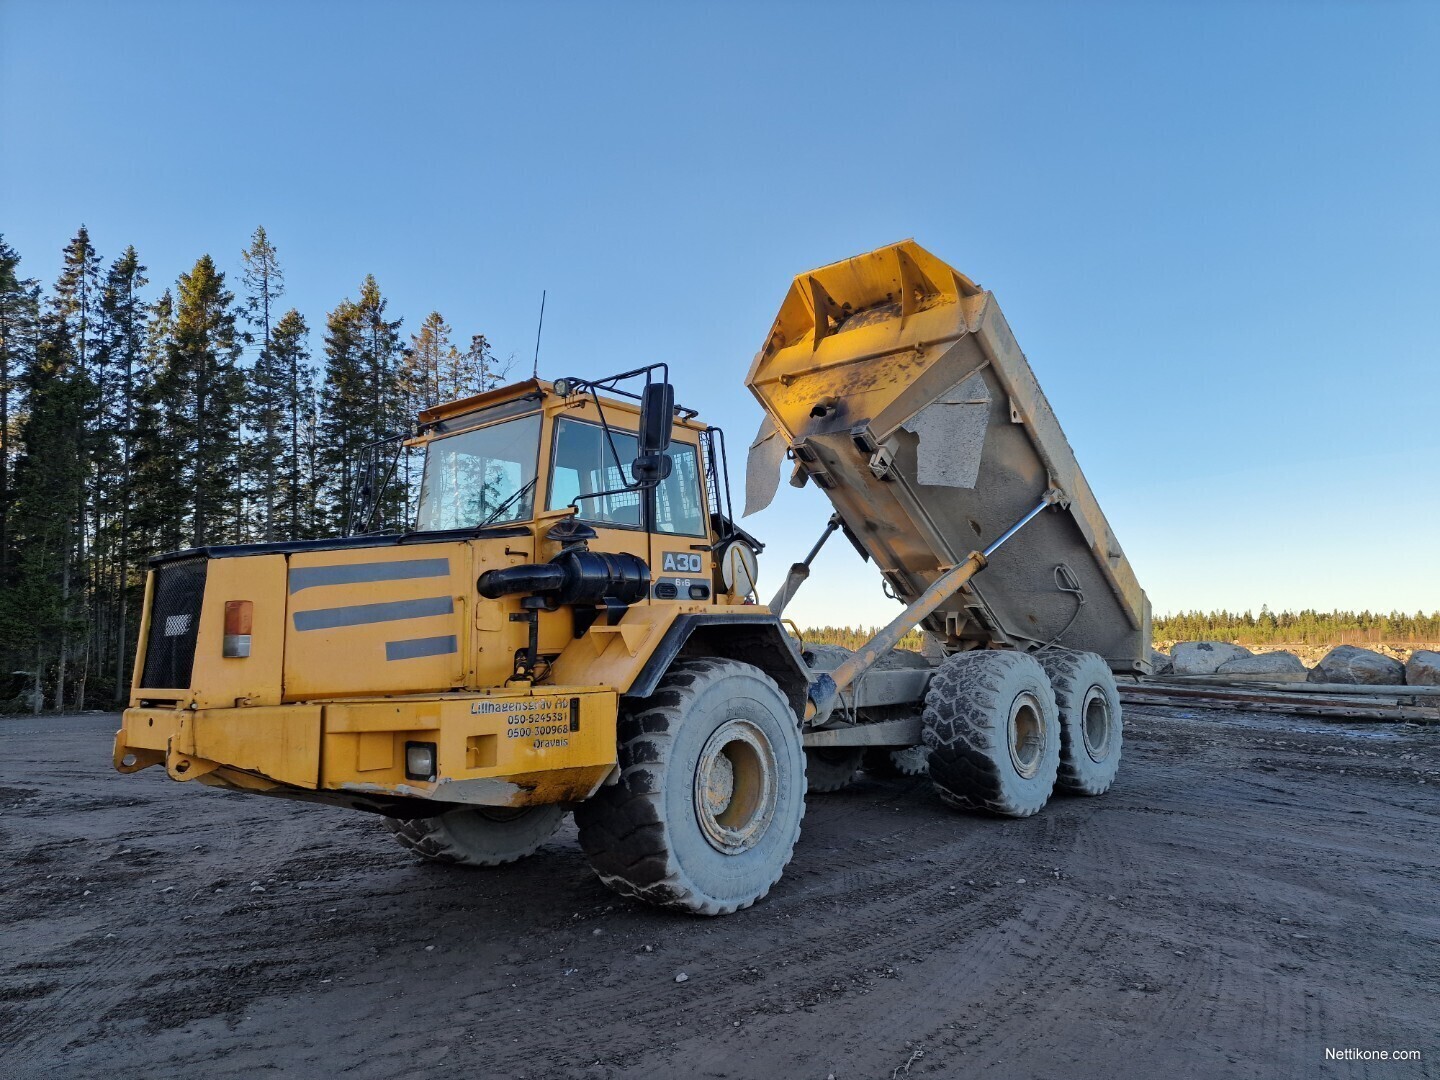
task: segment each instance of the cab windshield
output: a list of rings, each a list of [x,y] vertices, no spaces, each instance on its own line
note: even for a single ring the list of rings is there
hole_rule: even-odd
[[[421,531],[467,528],[528,520],[532,517],[541,420],[539,413],[436,439],[428,445],[421,486],[416,528]]]

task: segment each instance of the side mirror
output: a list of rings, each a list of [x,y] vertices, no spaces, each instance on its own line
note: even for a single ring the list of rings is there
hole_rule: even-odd
[[[674,463],[665,452],[670,443],[674,412],[674,390],[669,382],[652,382],[647,384],[642,393],[638,439],[638,453],[631,466],[632,479],[640,485],[654,485],[669,477]]]
[[[643,486],[657,484],[670,476],[673,466],[673,459],[668,455],[661,452],[651,454],[642,454],[634,459],[631,465],[631,476],[636,483]]]
[[[670,446],[672,425],[674,418],[674,388],[667,382],[650,382],[644,388],[641,399],[640,426],[638,441],[638,452],[641,458],[653,454],[662,454]]]

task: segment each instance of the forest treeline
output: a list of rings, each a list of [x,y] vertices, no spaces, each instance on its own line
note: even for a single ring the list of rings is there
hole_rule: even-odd
[[[458,345],[441,314],[432,312],[407,336],[372,275],[324,316],[318,351],[307,315],[284,304],[285,278],[276,247],[260,227],[228,271],[206,254],[163,289],[150,289],[149,271],[132,245],[105,262],[82,227],[64,249],[62,270],[48,289],[24,273],[19,252],[0,240],[0,711],[111,705],[124,696],[136,639],[147,558],[184,547],[335,535],[345,531],[357,512],[371,445],[407,429],[419,409],[499,384],[505,370],[482,333]],[[405,453],[384,503],[375,508],[374,526],[397,525],[408,518],[419,481],[415,462]]]
[[[1407,614],[1393,611],[1388,613],[1307,610],[1273,612],[1263,605],[1260,614],[1219,611],[1205,612],[1191,611],[1153,617],[1153,639],[1157,642],[1203,640],[1227,641],[1249,646],[1298,644],[1329,645],[1343,643],[1440,643],[1440,612]],[[854,651],[871,638],[878,628],[824,626],[801,631],[805,643],[841,645]],[[920,636],[913,631],[901,641],[899,648],[920,650]]]
[[[880,631],[881,627],[836,627],[828,625],[820,628],[806,628],[801,631],[801,638],[806,645],[822,644],[842,646],[853,651],[858,649]],[[903,650],[920,651],[923,639],[918,631],[909,631],[901,638],[896,647]]]
[[[1440,643],[1440,611],[1429,613],[1328,611],[1323,612],[1312,610],[1273,612],[1263,605],[1260,614],[1219,611],[1204,612],[1192,611],[1153,617],[1153,636],[1156,641],[1219,640],[1248,645],[1371,643]]]

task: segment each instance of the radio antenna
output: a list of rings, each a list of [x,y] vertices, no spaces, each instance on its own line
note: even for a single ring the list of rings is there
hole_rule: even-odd
[[[542,301],[540,311],[539,322],[537,326],[537,334],[533,367],[532,370],[532,378],[538,378],[538,358],[540,346],[541,333],[543,329],[543,320],[545,307],[546,291],[542,289]]]

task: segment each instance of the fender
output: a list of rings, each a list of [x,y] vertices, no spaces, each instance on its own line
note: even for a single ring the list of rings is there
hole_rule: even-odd
[[[803,718],[808,697],[809,674],[796,643],[781,625],[778,617],[768,613],[697,613],[677,616],[622,698],[629,704],[651,695],[675,659],[691,656],[724,658],[752,664],[774,679],[791,704],[798,718]]]

